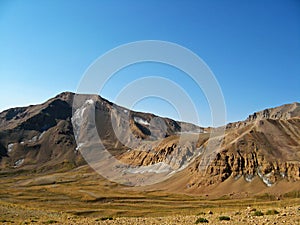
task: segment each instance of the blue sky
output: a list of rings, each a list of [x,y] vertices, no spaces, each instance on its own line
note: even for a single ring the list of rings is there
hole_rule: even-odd
[[[62,91],[75,91],[85,71],[94,60],[111,49],[126,43],[141,40],[160,40],[174,42],[187,48],[199,55],[213,71],[222,89],[226,104],[228,121],[242,120],[255,111],[291,102],[300,101],[299,89],[300,79],[300,1],[295,0],[213,1],[178,1],[174,0],[154,1],[61,1],[57,0],[31,1],[0,0],[0,111],[10,107],[40,103]],[[181,71],[162,65],[147,64],[142,66],[138,65],[122,70],[111,79],[100,95],[113,101],[116,95],[127,83],[144,76],[155,75],[162,75],[181,85],[188,93],[199,111],[201,125],[209,125],[211,120],[208,104],[203,94]],[[178,117],[174,108],[164,100],[149,98],[138,103],[133,109],[151,112],[177,119]]]

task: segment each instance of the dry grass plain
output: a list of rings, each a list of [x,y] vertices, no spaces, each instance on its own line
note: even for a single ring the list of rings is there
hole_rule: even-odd
[[[41,175],[25,173],[21,171],[17,173],[5,172],[0,172],[0,224],[7,224],[195,224],[198,218],[208,219],[209,224],[300,224],[300,200],[298,192],[291,193],[278,199],[271,195],[265,195],[240,199],[231,199],[229,195],[214,199],[203,196],[169,193],[165,191],[141,191],[112,183],[100,177],[87,166],[83,166],[72,171]],[[219,220],[221,216],[229,217],[231,220]],[[264,215],[260,215],[257,211],[261,211]]]

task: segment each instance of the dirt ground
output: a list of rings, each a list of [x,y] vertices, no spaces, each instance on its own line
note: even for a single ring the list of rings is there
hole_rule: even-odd
[[[196,221],[202,219],[202,220],[206,219],[209,224],[291,224],[300,224],[300,201],[294,201],[293,206],[273,207],[262,205],[258,207],[240,207],[240,209],[235,208],[232,210],[227,207],[223,207],[211,209],[205,208],[199,208],[197,214],[185,215],[175,214],[171,216],[166,215],[157,217],[147,217],[147,215],[138,217],[118,217],[110,216],[80,215],[76,215],[64,212],[59,212],[51,210],[31,208],[28,208],[24,206],[10,203],[1,202],[0,209],[0,223],[5,224],[80,224],[84,225],[89,224],[126,224],[130,225],[137,224],[163,224],[167,225],[176,224],[196,224]],[[259,212],[263,214],[262,216]]]
[[[98,176],[86,169],[82,169],[69,172],[50,174],[38,176],[26,173],[16,174],[0,173],[0,224],[80,224],[84,225],[89,224],[159,224],[196,224],[196,220],[208,221],[209,224],[300,224],[300,192],[292,192],[278,197],[267,193],[244,198],[238,198],[228,195],[208,199],[206,195],[200,196],[168,192],[160,190],[155,191],[131,189],[110,182]]]

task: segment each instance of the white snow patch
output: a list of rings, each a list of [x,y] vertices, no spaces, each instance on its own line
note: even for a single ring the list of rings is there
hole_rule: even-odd
[[[265,175],[264,176],[258,168],[257,173],[258,175],[262,180],[268,187],[270,187],[274,184],[267,178],[273,173],[269,173]]]
[[[286,177],[286,173],[282,172],[280,174],[282,178],[285,178]]]
[[[83,121],[84,112],[85,112],[87,105],[91,105],[95,103],[94,100],[90,99],[86,100],[84,104],[79,108],[77,109],[73,115],[72,120],[71,118],[73,125],[74,125],[78,127],[80,127]]]
[[[128,113],[128,110],[124,110],[123,109],[124,113]]]
[[[181,134],[179,133],[184,134],[195,134],[204,133],[204,129],[198,128],[199,129],[189,130],[184,130],[177,133]]]
[[[19,143],[23,145],[23,144],[26,142],[22,141]]]
[[[199,134],[203,132],[191,131],[184,131],[182,132],[176,132],[179,134]]]
[[[236,176],[235,175],[234,180],[238,180],[241,176],[240,174]]]
[[[86,109],[87,108],[83,107],[78,109],[77,109],[74,114],[73,118],[77,120],[81,120],[83,116]]]
[[[39,140],[43,137],[46,132],[47,131],[44,131],[39,135],[38,140]]]
[[[265,174],[265,177],[270,177],[272,174],[272,172],[271,172],[267,174]]]
[[[79,149],[86,143],[79,143],[76,148],[75,151],[81,150]]]
[[[94,100],[90,99],[88,99],[88,101],[87,99],[85,103],[90,105],[94,104]]]
[[[259,177],[263,177],[263,176],[259,168],[257,169],[257,173]]]
[[[140,173],[140,174],[147,173],[163,173],[172,171],[172,168],[167,164],[163,162],[160,162],[155,164],[146,166],[142,166],[135,168],[128,168],[126,172],[135,174]]]
[[[31,140],[28,141],[30,142],[36,142],[38,140],[38,136],[34,136]]]
[[[246,181],[249,182],[251,182],[253,180],[254,176],[254,175],[247,174],[244,176]]]
[[[149,122],[139,117],[134,117],[134,121],[142,125],[150,126],[149,125],[151,124]]]
[[[270,180],[264,177],[262,178],[264,179],[262,179],[265,184],[269,187],[271,187],[273,184]]]
[[[18,167],[22,165],[24,163],[24,159],[20,159],[18,160],[14,163],[14,167]]]
[[[9,152],[11,152],[13,150],[14,144],[15,143],[10,143],[9,145],[8,143],[7,150]]]

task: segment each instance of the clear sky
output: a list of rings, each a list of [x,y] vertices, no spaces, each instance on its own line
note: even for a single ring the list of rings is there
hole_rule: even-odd
[[[94,60],[109,50],[123,44],[134,41],[145,40],[161,40],[174,42],[191,50],[201,57],[213,71],[222,89],[226,104],[228,121],[242,120],[255,111],[300,100],[300,0],[260,0],[246,1],[240,0],[192,1],[160,0],[96,1],[30,0],[24,1],[0,0],[0,111],[12,107],[40,103],[62,91],[75,91],[85,71]],[[210,121],[207,103],[203,95],[183,73],[167,66],[147,64],[142,66],[138,65],[124,69],[114,76],[100,94],[113,101],[116,95],[127,83],[144,76],[161,74],[179,84],[187,90],[199,111],[201,125],[209,125]],[[165,101],[157,99],[146,99],[136,105],[133,109],[151,112],[177,119],[176,111]]]

